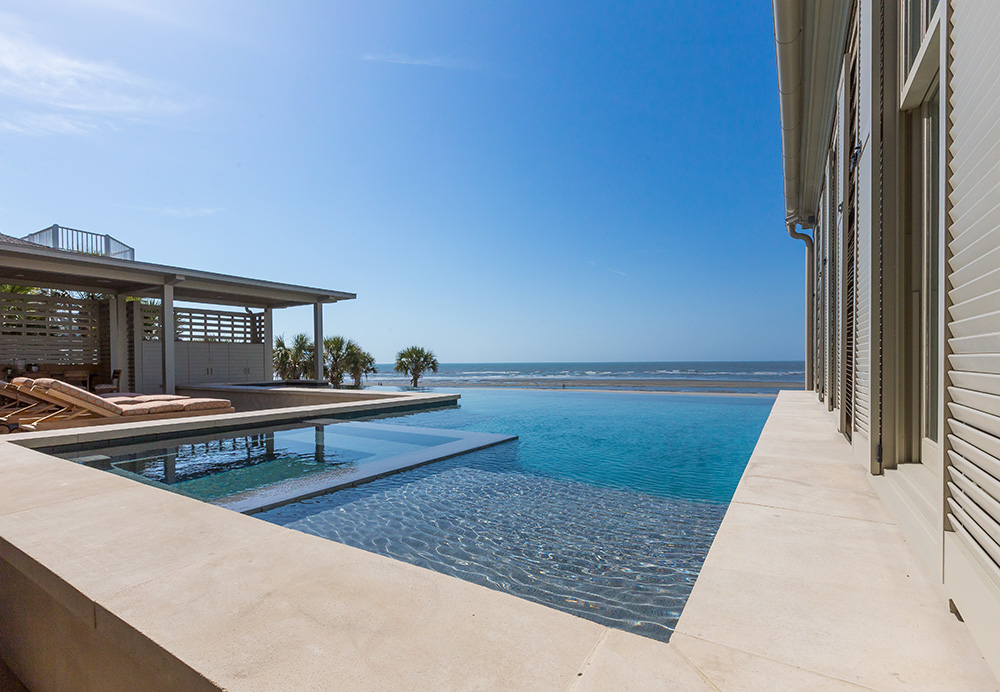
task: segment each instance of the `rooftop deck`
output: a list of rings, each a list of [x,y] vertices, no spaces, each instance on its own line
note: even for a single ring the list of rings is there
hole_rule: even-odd
[[[257,520],[0,441],[0,655],[30,688],[89,690],[148,689],[311,690],[334,688],[394,690],[773,690],[995,690],[997,684],[967,632],[920,569],[901,534],[812,394],[783,392],[778,399],[671,642],[665,644],[606,627],[447,576]]]

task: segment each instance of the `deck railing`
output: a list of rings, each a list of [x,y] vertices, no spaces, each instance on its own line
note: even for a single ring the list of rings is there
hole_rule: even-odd
[[[54,225],[24,237],[23,239],[50,248],[64,250],[86,254],[98,255],[120,259],[134,260],[134,249],[109,235],[96,233]]]

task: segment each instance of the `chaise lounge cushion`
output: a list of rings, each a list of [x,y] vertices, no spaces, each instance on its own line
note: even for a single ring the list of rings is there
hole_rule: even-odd
[[[223,409],[231,407],[231,402],[227,400],[207,398],[192,398],[177,403],[183,404],[183,411],[190,411],[218,409]]]
[[[124,416],[139,416],[175,412],[184,410],[184,406],[182,402],[176,401],[152,401],[122,406]]]
[[[79,387],[57,380],[50,378],[39,378],[34,381],[34,386],[42,388],[44,390],[52,390],[67,395],[76,399],[118,415],[123,415],[123,409],[115,403]]]
[[[124,396],[104,396],[105,399],[120,406],[133,404],[144,403],[136,397]]]

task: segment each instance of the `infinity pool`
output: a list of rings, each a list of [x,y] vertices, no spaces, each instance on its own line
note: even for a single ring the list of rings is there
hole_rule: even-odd
[[[518,434],[521,441],[491,447],[278,508],[256,515],[269,521],[446,573],[618,628],[662,640],[669,638],[773,403],[773,398],[669,395],[648,393],[463,389],[460,409],[421,413],[379,421],[388,424],[478,432]]]

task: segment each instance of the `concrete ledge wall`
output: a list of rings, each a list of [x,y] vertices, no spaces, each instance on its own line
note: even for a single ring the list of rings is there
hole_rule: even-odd
[[[33,692],[132,692],[138,690],[156,692],[218,690],[216,686],[124,622],[74,590],[71,586],[22,553],[16,560],[20,568],[7,559],[0,557],[0,655],[12,672]],[[19,552],[3,541],[0,546],[5,555]],[[63,599],[70,594],[72,604]]]
[[[370,401],[399,397],[401,393],[375,392],[368,390],[344,390],[317,388],[224,386],[178,386],[176,390],[178,394],[195,397],[225,398],[230,400],[238,411],[252,411],[268,409],[340,403],[350,403]]]

